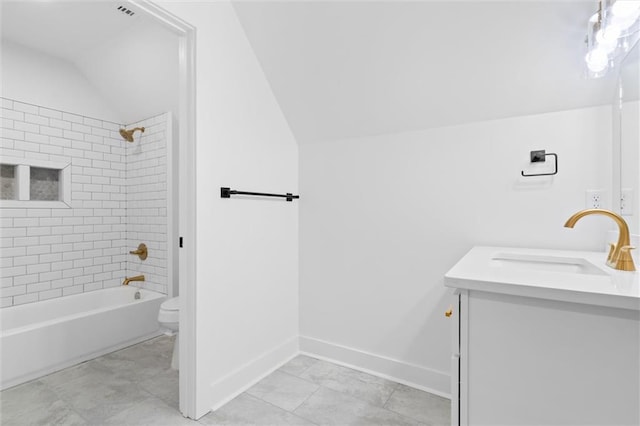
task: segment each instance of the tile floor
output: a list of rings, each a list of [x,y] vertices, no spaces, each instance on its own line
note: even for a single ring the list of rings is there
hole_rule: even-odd
[[[449,400],[390,381],[302,355],[297,357],[224,406],[195,422],[184,418],[178,413],[178,373],[170,369],[173,338],[162,336],[10,389],[0,392],[0,424],[6,425],[276,425],[450,425]]]

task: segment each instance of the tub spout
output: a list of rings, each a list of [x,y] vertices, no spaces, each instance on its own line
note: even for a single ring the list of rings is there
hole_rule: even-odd
[[[140,275],[132,277],[128,278],[126,276],[123,282],[123,285],[127,285],[131,282],[136,281],[145,281],[145,279],[144,275]]]

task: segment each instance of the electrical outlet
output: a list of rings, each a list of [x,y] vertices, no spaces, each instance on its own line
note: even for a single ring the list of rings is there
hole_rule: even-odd
[[[633,202],[633,189],[629,188],[623,188],[621,191],[620,205],[620,209],[621,215],[630,216],[634,215]]]
[[[600,190],[587,190],[585,200],[585,208],[590,209],[604,209],[604,191]]]

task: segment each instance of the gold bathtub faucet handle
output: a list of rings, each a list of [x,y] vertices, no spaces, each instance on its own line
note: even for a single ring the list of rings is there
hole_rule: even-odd
[[[140,243],[137,249],[138,250],[130,251],[129,253],[134,255],[138,255],[138,256],[141,260],[145,260],[148,256],[148,251],[147,247],[144,243]]]
[[[144,275],[139,275],[130,278],[126,277],[125,278],[123,282],[123,285],[127,285],[131,282],[141,281],[139,282],[145,281],[145,279]]]

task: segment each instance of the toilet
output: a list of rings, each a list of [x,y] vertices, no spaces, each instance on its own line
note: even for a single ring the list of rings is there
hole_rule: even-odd
[[[161,304],[158,316],[158,321],[163,328],[167,329],[166,335],[170,335],[175,333],[176,338],[175,340],[171,364],[171,368],[178,370],[179,368],[179,297],[174,297],[168,299]]]

